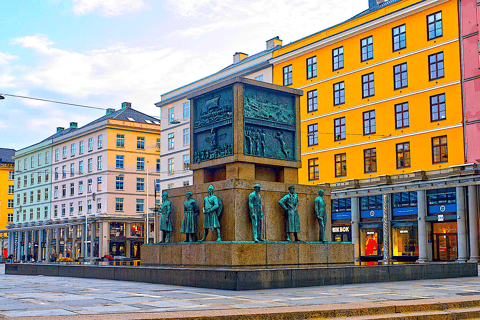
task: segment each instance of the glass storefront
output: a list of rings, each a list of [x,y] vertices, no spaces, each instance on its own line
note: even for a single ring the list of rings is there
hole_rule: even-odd
[[[380,228],[362,228],[360,231],[360,249],[361,261],[375,261],[381,259],[383,256],[383,230]]]
[[[332,241],[337,242],[351,242],[351,238],[350,225],[335,225],[333,226],[332,227]]]
[[[458,256],[457,237],[457,222],[441,222],[439,223],[433,223],[433,232],[432,236],[433,252],[433,260],[440,261],[440,260],[447,261],[451,261],[456,260]]]
[[[398,261],[413,261],[417,260],[419,255],[418,240],[418,227],[412,227],[392,227],[392,258]]]
[[[113,222],[111,223],[110,224],[110,236],[113,237],[122,237],[124,236],[125,224],[123,223],[119,223]]]
[[[141,237],[145,236],[143,234],[144,223],[132,223],[131,226],[131,236],[134,237]]]

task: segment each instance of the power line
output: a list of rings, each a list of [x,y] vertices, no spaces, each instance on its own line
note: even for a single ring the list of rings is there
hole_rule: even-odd
[[[4,94],[0,94],[1,97],[2,95],[7,96],[21,98],[27,99],[54,103],[72,106],[82,107],[85,108],[103,110],[108,110],[105,108],[97,107],[82,105],[69,103],[52,100],[46,99],[37,98],[24,96],[16,95],[6,94],[2,93]]]

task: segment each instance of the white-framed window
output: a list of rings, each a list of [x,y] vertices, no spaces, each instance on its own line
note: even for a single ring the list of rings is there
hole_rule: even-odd
[[[255,77],[255,80],[259,81],[263,81],[263,75],[258,75],[260,76]]]
[[[174,133],[169,133],[168,136],[168,149],[173,149],[174,147]]]
[[[83,211],[83,205],[82,201],[78,201],[78,214],[81,215]]]
[[[190,102],[185,102],[183,105],[183,118],[186,119],[190,117]]]
[[[97,148],[100,149],[103,147],[103,136],[101,135],[98,136],[97,144]]]
[[[161,170],[161,164],[160,159],[156,159],[156,172],[160,172]]]
[[[89,159],[88,160],[88,172],[92,172],[93,168],[93,159],[91,158]]]
[[[79,181],[78,184],[78,194],[83,194],[83,181]]]
[[[54,197],[55,199],[58,198],[58,186],[55,186],[54,189]]]
[[[14,180],[14,171],[9,171],[8,178],[10,180]]]
[[[71,157],[74,157],[75,155],[75,144],[71,144]]]
[[[145,181],[144,183],[145,179],[143,178],[137,178],[136,190],[139,191],[145,191]]]
[[[72,163],[70,165],[70,176],[73,177],[74,175],[75,169],[75,165],[76,164]]]
[[[62,209],[61,214],[63,216],[67,215],[66,214],[66,204],[62,204],[61,207],[61,211]]]
[[[187,155],[183,155],[183,169],[185,170],[189,170],[190,168],[190,156],[188,153]]]
[[[46,188],[44,190],[44,197],[45,201],[48,201],[49,197],[49,190],[50,189]]]
[[[90,193],[92,192],[92,179],[88,179],[87,182],[87,192]]]
[[[190,143],[190,128],[188,128],[183,130],[183,144],[185,145],[189,145]]]
[[[66,185],[64,185],[66,184],[62,185],[62,198],[66,196]]]
[[[173,174],[174,172],[174,158],[169,158],[168,161],[168,174]]]
[[[63,165],[62,168],[62,178],[66,178],[66,165]]]
[[[89,138],[88,141],[88,150],[89,152],[93,150],[93,138]]]
[[[8,185],[8,194],[14,194],[14,185]]]
[[[73,216],[74,210],[74,206],[73,202],[70,202],[69,207],[69,215],[72,216]]]
[[[12,199],[8,199],[7,208],[12,209],[10,208],[14,208],[14,200]]]
[[[102,170],[102,165],[103,167],[102,162],[102,156],[98,156],[97,159],[97,170]]]
[[[50,160],[50,156],[48,155],[50,155],[49,151],[46,151],[45,156],[45,164],[49,164]]]
[[[84,143],[85,142],[81,141],[79,143],[79,154],[83,154],[84,152]]]
[[[38,154],[37,159],[37,165],[40,166],[41,166],[41,161],[42,155],[40,154]]]
[[[55,149],[55,161],[59,161],[59,149],[57,149],[59,148]]]
[[[101,212],[102,206],[101,198],[97,198],[97,212]]]
[[[145,158],[143,157],[137,157],[137,170],[142,170],[142,172],[145,168]]]
[[[34,166],[34,156],[31,156],[31,168],[35,167]]]
[[[58,205],[54,205],[54,217],[58,217]]]
[[[173,108],[169,108],[168,111],[168,122],[171,123],[174,121],[174,108],[172,107]]]
[[[124,156],[122,155],[116,155],[116,168],[119,169],[124,169]]]
[[[123,198],[115,198],[115,211],[123,212],[124,210],[123,204],[124,200]]]
[[[137,149],[140,150],[144,150],[145,148],[145,137],[137,137]]]
[[[74,194],[74,183],[70,183],[70,196],[73,196]]]
[[[97,192],[103,191],[102,190],[102,177],[97,177]]]
[[[84,162],[82,161],[80,161],[79,164],[79,174],[83,174],[84,172],[84,164],[83,166]]]
[[[66,159],[67,155],[67,146],[64,146],[63,149],[63,159]]]
[[[87,213],[91,213],[92,207],[92,200],[88,199],[90,200],[87,200]]]
[[[124,176],[122,175],[118,175],[120,176],[116,176],[116,190],[124,190]]]
[[[12,222],[14,221],[13,214],[14,213],[8,213],[7,216],[7,222]]]
[[[144,199],[136,199],[136,212],[144,212]]]

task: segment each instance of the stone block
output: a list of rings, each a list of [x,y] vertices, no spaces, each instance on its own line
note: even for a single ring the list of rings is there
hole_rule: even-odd
[[[207,266],[232,266],[232,243],[225,242],[227,243],[205,243],[205,262]]]
[[[328,268],[296,268],[292,270],[292,287],[301,287],[320,286],[324,286],[324,280],[328,275]]]
[[[232,266],[264,266],[267,259],[266,256],[266,243],[236,243],[231,245],[231,249],[232,247],[231,256]]]
[[[299,243],[268,243],[266,246],[266,265],[270,266],[279,265],[298,265],[299,261]]]
[[[253,271],[247,270],[238,270],[237,290],[255,290],[273,288],[288,288],[292,286],[292,269],[273,269],[263,270],[257,269]]]
[[[425,263],[424,274],[424,279],[439,279],[446,278],[447,276],[446,271],[445,269],[446,265],[442,263]]]
[[[207,288],[212,288],[224,290],[237,290],[237,273],[235,270],[217,269],[216,270],[210,269],[199,269],[195,271],[195,281],[194,286],[198,287]]]
[[[59,265],[49,264],[40,264],[36,266],[37,272],[37,274],[40,274],[46,276],[58,276],[59,274]]]
[[[300,265],[319,264],[327,264],[327,244],[300,243],[298,245],[299,251],[298,249],[299,263]]]
[[[354,282],[354,269],[359,267],[328,267],[328,274],[325,276],[324,281],[324,285],[330,285],[349,284],[353,284]]]
[[[181,265],[186,266],[204,266],[206,261],[205,251],[206,245],[204,244],[183,244],[182,246],[181,255],[182,253]]]
[[[353,273],[354,283],[366,283],[385,282],[389,282],[389,267],[387,266],[377,265],[379,266],[359,266],[353,269]]]
[[[67,264],[63,265],[59,265],[58,268],[58,276],[67,277],[75,277],[84,278],[85,276],[85,269],[83,266],[79,265],[70,265]]]
[[[85,270],[85,278],[106,279],[115,280],[115,271],[114,267],[106,266],[88,266],[88,269]]]
[[[333,264],[352,263],[354,260],[354,245],[347,243],[328,243],[328,263]]]
[[[160,247],[157,245],[142,245],[141,248],[141,261],[142,265],[159,265],[160,263]]]
[[[163,265],[181,265],[182,261],[182,248],[183,246],[175,244],[165,244],[157,246],[160,248],[160,264]]]

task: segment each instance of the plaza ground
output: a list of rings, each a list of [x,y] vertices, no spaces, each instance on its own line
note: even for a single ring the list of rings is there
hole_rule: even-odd
[[[433,302],[470,301],[480,301],[480,277],[434,280],[426,280],[350,285],[246,291],[229,291],[121,281],[57,277],[4,275],[4,265],[0,265],[0,318],[46,317],[54,319],[97,319],[118,319],[189,318],[200,315],[218,316],[223,315],[237,315],[246,313],[291,312],[328,309],[338,309],[395,305],[419,304]]]

